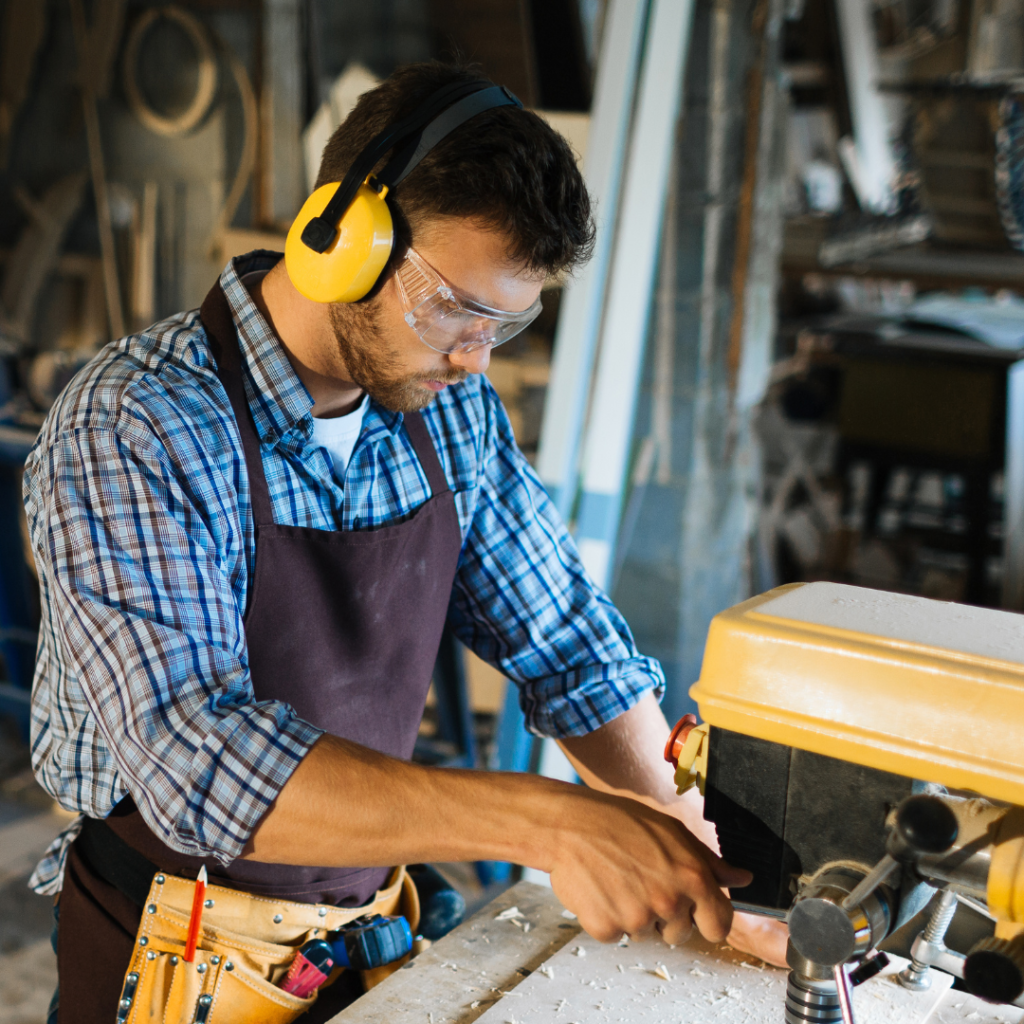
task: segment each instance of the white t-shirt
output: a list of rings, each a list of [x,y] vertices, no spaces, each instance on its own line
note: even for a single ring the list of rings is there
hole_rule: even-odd
[[[362,399],[355,409],[346,415],[327,418],[313,416],[313,440],[315,444],[326,449],[330,454],[336,478],[340,481],[344,477],[348,463],[361,431],[366,410],[368,406],[368,396],[364,394]]]

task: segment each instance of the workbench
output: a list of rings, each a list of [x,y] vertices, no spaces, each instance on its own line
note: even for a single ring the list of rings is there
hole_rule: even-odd
[[[514,987],[581,932],[577,921],[562,916],[563,908],[550,888],[520,881],[333,1019],[334,1024],[470,1024],[488,1010],[505,993]],[[499,915],[517,907],[523,916],[515,926]]]
[[[636,1024],[655,1024],[663,1019],[688,1024],[782,1021],[785,973],[722,946],[714,946],[697,936],[677,949],[649,940],[597,947],[548,888],[521,881],[333,1019],[333,1024],[467,1024],[484,1017],[480,1024],[589,1021],[635,1020]],[[952,979],[936,973],[931,993],[912,993],[897,985],[894,978],[876,979],[854,992],[859,1024],[931,1024],[1020,1024],[1024,1011],[1013,1007],[989,1005],[949,987]]]

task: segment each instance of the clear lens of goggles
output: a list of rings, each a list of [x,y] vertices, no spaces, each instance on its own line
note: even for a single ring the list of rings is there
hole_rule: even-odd
[[[539,298],[529,309],[519,312],[496,310],[478,303],[456,291],[417,253],[410,248],[396,275],[407,323],[430,348],[443,353],[470,350],[488,345],[495,347],[509,340],[528,326],[541,312],[542,306]]]

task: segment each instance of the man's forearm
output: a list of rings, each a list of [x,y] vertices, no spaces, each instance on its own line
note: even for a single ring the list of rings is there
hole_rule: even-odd
[[[703,819],[703,800],[694,788],[681,797],[677,795],[673,767],[662,759],[662,753],[671,730],[654,695],[649,693],[628,711],[601,728],[587,735],[563,739],[558,741],[583,781],[591,788],[632,798],[673,813],[709,848],[718,853],[718,842],[713,825]]]
[[[271,862],[335,867],[380,866],[427,861],[505,860],[550,870],[550,852],[555,843],[552,827],[574,787],[537,776],[424,767],[397,760],[345,740],[326,735],[319,740],[293,774],[246,848],[245,858]]]
[[[749,876],[731,869],[695,842],[673,817],[629,799],[532,775],[427,768],[402,762],[329,735],[320,738],[291,777],[252,838],[246,858],[303,865],[378,866],[424,861],[495,859],[511,861],[549,872],[553,888],[565,905],[576,912],[589,933],[606,941],[661,921],[666,942],[684,941],[694,920],[707,938],[717,941],[726,935],[732,914],[719,886],[745,884]]]

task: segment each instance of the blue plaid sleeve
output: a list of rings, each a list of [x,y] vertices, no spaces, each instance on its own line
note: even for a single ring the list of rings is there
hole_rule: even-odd
[[[483,382],[482,395],[486,421],[481,427],[480,479],[453,593],[449,619],[460,640],[519,686],[521,706],[529,729],[538,735],[558,737],[583,735],[618,717],[650,691],[662,696],[665,678],[657,661],[640,655],[628,627],[609,599],[587,576],[573,542],[540,481],[516,445],[506,412],[489,382]]]
[[[238,855],[298,763],[321,733],[280,702],[255,701],[246,663],[242,617],[223,558],[232,524],[212,517],[207,499],[219,489],[216,476],[197,486],[170,459],[167,448],[139,430],[73,429],[55,438],[45,455],[50,491],[45,500],[45,522],[36,522],[37,561],[44,570],[50,636],[59,637],[63,684],[74,687],[73,699],[87,707],[94,734],[58,745],[57,760],[39,766],[39,778],[68,805],[90,807],[88,796],[61,793],[68,781],[84,777],[95,790],[96,779],[83,771],[79,760],[95,758],[97,746],[114,761],[113,790],[131,793],[148,825],[174,849],[227,862]]]

